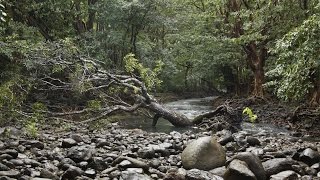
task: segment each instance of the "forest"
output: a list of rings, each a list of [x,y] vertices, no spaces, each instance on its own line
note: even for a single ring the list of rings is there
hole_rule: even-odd
[[[320,177],[319,133],[320,123],[320,1],[316,0],[23,0],[0,0],[0,177],[19,178],[80,179],[195,179],[274,179]],[[18,155],[37,147],[45,152],[33,156],[42,158],[48,151],[49,145],[61,148],[65,151],[52,153],[45,163],[41,161],[10,161],[19,159]],[[220,157],[212,159],[205,148],[203,156],[208,158],[194,160],[192,153],[198,145],[186,144],[193,139],[201,140],[193,143],[209,143],[208,148],[216,148],[225,154],[211,154]],[[120,119],[146,119],[155,134],[151,142],[146,142],[151,132],[147,130],[126,129]],[[168,132],[154,129],[163,125],[163,119],[169,122],[170,127],[183,128]],[[256,128],[271,125],[274,129],[270,132],[263,128],[264,136],[246,129],[248,123],[252,131]],[[190,106],[187,113],[181,111],[182,101]],[[222,166],[226,166],[224,171],[209,171]],[[95,144],[94,148],[84,148],[84,144],[90,146],[89,140]],[[208,109],[199,112],[205,100]],[[216,140],[204,139],[204,135],[212,135]],[[24,166],[30,163],[33,169],[27,171]],[[170,108],[170,103],[181,103],[175,108]],[[187,115],[194,110],[199,111],[192,116]],[[168,133],[161,142],[161,133]],[[275,150],[268,153],[268,144]],[[17,142],[17,146],[10,146],[11,141]],[[52,170],[44,167],[48,164],[52,165]],[[215,162],[199,163],[208,159]],[[140,142],[139,136],[145,138],[145,142]],[[283,144],[277,145],[277,140],[282,140]],[[26,139],[16,141],[20,136]],[[133,144],[129,139],[130,135],[134,140]],[[196,128],[202,132],[192,132]],[[240,171],[242,166],[248,171]],[[99,147],[104,151],[96,152]],[[163,156],[167,158],[159,160]]]

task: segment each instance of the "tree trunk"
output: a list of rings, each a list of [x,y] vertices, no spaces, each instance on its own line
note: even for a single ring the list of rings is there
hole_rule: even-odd
[[[192,122],[184,115],[175,111],[173,111],[156,102],[157,101],[152,101],[152,102],[146,105],[146,108],[157,114],[154,116],[153,123],[152,125],[155,126],[156,125],[159,118],[161,117],[167,120],[172,124],[177,127],[183,127],[192,125]]]
[[[264,71],[263,67],[262,67],[258,65],[258,68],[254,69],[254,87],[253,94],[254,96],[263,97],[263,91],[264,75]]]
[[[312,74],[311,75],[311,81],[313,85],[312,96],[311,95],[310,105],[315,106],[319,105],[320,103],[320,80],[318,78],[318,73],[314,73]]]
[[[76,1],[75,3],[75,7],[78,14],[76,15],[75,20],[75,28],[78,33],[78,35],[79,35],[85,32],[86,31],[86,27],[85,22],[83,22],[80,16],[81,11],[80,2],[81,1]]]
[[[94,10],[92,6],[98,1],[96,0],[88,0],[88,19],[86,23],[86,25],[87,31],[91,31],[93,28],[93,26],[94,24],[96,11]]]
[[[252,70],[254,77],[254,89],[252,93],[254,96],[263,97],[264,93],[263,93],[264,73],[264,67],[265,61],[267,57],[267,48],[266,50],[265,45],[262,44],[259,50],[258,51],[257,45],[253,42],[252,42],[245,46],[244,45],[244,49],[247,55],[248,64],[249,64],[251,70]]]

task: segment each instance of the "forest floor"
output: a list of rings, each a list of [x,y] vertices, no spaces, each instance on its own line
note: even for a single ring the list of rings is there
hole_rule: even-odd
[[[259,98],[224,98],[220,97],[213,104],[214,108],[227,102],[231,107],[236,108],[242,110],[246,107],[249,107],[258,118],[257,121],[259,123],[267,123],[275,125],[281,127],[285,127],[286,129],[302,133],[303,134],[307,134],[318,137],[320,134],[319,130],[320,126],[319,119],[320,121],[320,113],[319,109],[315,107],[311,107],[304,104],[290,104],[282,103],[278,101],[274,100],[267,100]]]

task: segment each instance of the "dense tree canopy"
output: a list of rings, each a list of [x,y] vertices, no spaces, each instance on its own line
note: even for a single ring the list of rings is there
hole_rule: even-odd
[[[85,82],[81,73],[88,72],[93,75],[94,67],[85,67],[84,64],[72,65],[68,64],[78,58],[85,57],[99,64],[104,71],[132,77],[147,84],[149,92],[191,92],[224,93],[251,96],[274,95],[286,101],[310,101],[317,105],[320,101],[319,56],[319,0],[301,0],[261,0],[257,1],[249,0],[81,0],[65,1],[61,0],[2,0],[0,4],[0,69],[0,119],[16,119],[20,116],[25,116],[21,110],[25,110],[30,113],[34,112],[33,104],[38,103],[44,104],[44,109],[52,110],[63,102],[71,108],[84,107],[89,104],[106,105],[112,101],[113,96],[129,97],[127,92],[136,93],[125,88],[113,89],[116,93],[108,95],[109,99],[98,93],[84,93],[85,89],[91,89],[94,84]],[[57,65],[48,66],[53,58]],[[134,99],[129,100],[121,102],[133,103]],[[64,107],[56,111],[63,111],[68,108]],[[66,60],[67,65],[58,63]],[[40,90],[50,85],[50,89]]]

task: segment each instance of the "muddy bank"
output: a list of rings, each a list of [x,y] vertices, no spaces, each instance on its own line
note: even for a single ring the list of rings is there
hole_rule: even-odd
[[[286,129],[317,137],[320,135],[319,128],[320,130],[320,122],[319,124],[320,117],[320,113],[319,109],[315,107],[311,107],[303,105],[291,104],[282,103],[278,101],[262,99],[258,98],[233,98],[229,99],[220,97],[212,103],[214,108],[227,102],[228,106],[229,105],[233,108],[238,110],[240,115],[245,107],[249,107],[258,117],[257,122],[260,123],[267,123],[275,125],[279,127],[285,127]]]

